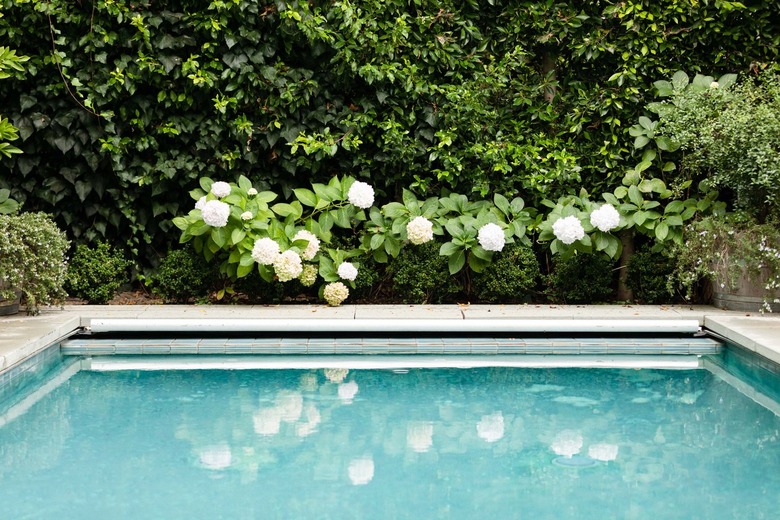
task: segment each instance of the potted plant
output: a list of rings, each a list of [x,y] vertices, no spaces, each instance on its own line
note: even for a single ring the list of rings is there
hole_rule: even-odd
[[[49,216],[43,213],[19,213],[15,211],[8,213],[0,212],[0,300],[0,304],[6,307],[3,312],[7,314],[18,311],[19,297],[23,297],[26,301],[28,315],[39,313],[39,306],[61,303],[66,296],[63,286],[66,278],[66,252],[70,243]],[[0,190],[7,200],[8,195],[4,190]]]
[[[652,104],[648,107],[660,117],[658,122],[646,122],[659,149],[671,152],[679,151],[677,165],[666,169],[677,183],[698,183],[718,190],[729,211],[716,212],[686,227],[683,246],[678,249],[677,278],[688,291],[700,277],[705,276],[711,281],[715,304],[729,309],[770,311],[779,294],[777,288],[780,281],[780,235],[777,228],[780,214],[780,74],[766,71],[738,82],[736,75],[726,75],[716,80],[712,77],[697,75],[691,83],[686,75],[678,72],[670,82],[656,82],[660,96],[668,98],[669,102]]]

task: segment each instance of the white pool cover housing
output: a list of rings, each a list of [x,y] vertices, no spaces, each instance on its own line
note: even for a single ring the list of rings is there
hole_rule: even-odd
[[[92,319],[87,329],[96,332],[182,332],[205,333],[234,332],[330,333],[375,333],[379,332],[406,333],[584,333],[629,334],[642,333],[671,334],[693,334],[700,331],[698,320],[606,319],[601,320],[587,319],[325,319],[321,318],[294,319],[115,319]]]

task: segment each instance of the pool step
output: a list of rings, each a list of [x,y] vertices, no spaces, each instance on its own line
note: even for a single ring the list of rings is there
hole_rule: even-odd
[[[465,355],[570,355],[574,354],[605,355],[715,355],[721,352],[722,344],[714,339],[704,337],[662,338],[488,338],[481,337],[465,338],[376,338],[246,338],[226,337],[222,338],[73,338],[61,343],[61,354],[72,356],[141,355],[384,355],[411,354],[435,355],[442,354]]]

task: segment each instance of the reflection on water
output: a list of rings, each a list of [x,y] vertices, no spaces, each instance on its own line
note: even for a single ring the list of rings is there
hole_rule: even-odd
[[[561,498],[555,518],[649,517],[676,518],[718,515],[751,497],[750,518],[762,518],[780,494],[780,419],[741,396],[706,372],[662,372],[511,369],[376,371],[331,369],[303,371],[120,373],[80,373],[0,433],[0,501],[12,501],[44,486],[49,500],[63,503],[87,489],[123,500],[138,503],[137,489],[148,489],[150,504],[177,503],[178,510],[203,517],[218,502],[222,517],[253,518],[253,510],[268,518],[305,516],[318,503],[323,517],[338,517],[338,496],[357,517],[407,517],[410,509],[426,517],[515,516],[519,503],[530,516],[549,510],[551,489]],[[694,490],[702,498],[694,512],[677,507]],[[653,488],[647,499],[640,498],[649,483]],[[257,509],[261,502],[281,509]],[[105,480],[105,472],[119,477]]]

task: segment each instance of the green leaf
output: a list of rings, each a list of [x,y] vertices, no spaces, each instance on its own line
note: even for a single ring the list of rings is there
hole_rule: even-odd
[[[675,90],[681,90],[685,88],[689,83],[689,78],[685,72],[681,71],[677,71],[672,77],[671,82]]]
[[[218,228],[212,228],[211,237],[213,241],[220,249],[224,247],[227,242],[227,233],[224,227]]]
[[[278,203],[271,207],[272,211],[281,217],[286,217],[290,215],[294,215],[296,212],[295,208],[291,204],[285,203]]]
[[[242,278],[246,276],[251,273],[253,269],[253,265],[244,265],[238,264],[236,275],[237,273],[237,278]]]
[[[376,250],[381,248],[384,243],[385,239],[385,235],[381,234],[376,234],[371,237],[370,243],[370,247],[372,250]]]
[[[664,136],[662,136],[655,139],[657,147],[664,151],[668,151],[673,152],[680,148],[680,144],[673,141],[669,138]]]
[[[385,241],[385,250],[387,254],[394,258],[397,257],[400,252],[401,248],[401,244],[399,240],[394,237],[390,236],[386,236]]]
[[[452,242],[446,242],[440,247],[439,254],[442,256],[450,256],[457,253],[458,251],[462,251],[462,248]]]
[[[628,196],[630,201],[640,208],[644,200],[637,186],[633,185],[628,188]]]
[[[669,228],[666,223],[660,222],[655,229],[655,234],[658,240],[662,241],[666,239],[669,233]]]
[[[669,203],[665,208],[664,212],[665,214],[674,213],[680,213],[684,208],[684,202],[676,200]]]
[[[234,228],[231,233],[231,238],[230,240],[231,244],[235,245],[239,243],[243,240],[247,233],[243,230],[238,228]]]
[[[449,257],[448,263],[448,267],[450,274],[455,274],[461,270],[465,264],[465,254],[462,250],[456,253]]]
[[[498,193],[494,195],[494,204],[504,215],[509,216],[512,214],[510,203],[507,198],[502,195]]]
[[[297,188],[293,190],[296,197],[300,203],[306,206],[313,207],[317,206],[317,195],[313,191],[303,188]]]

